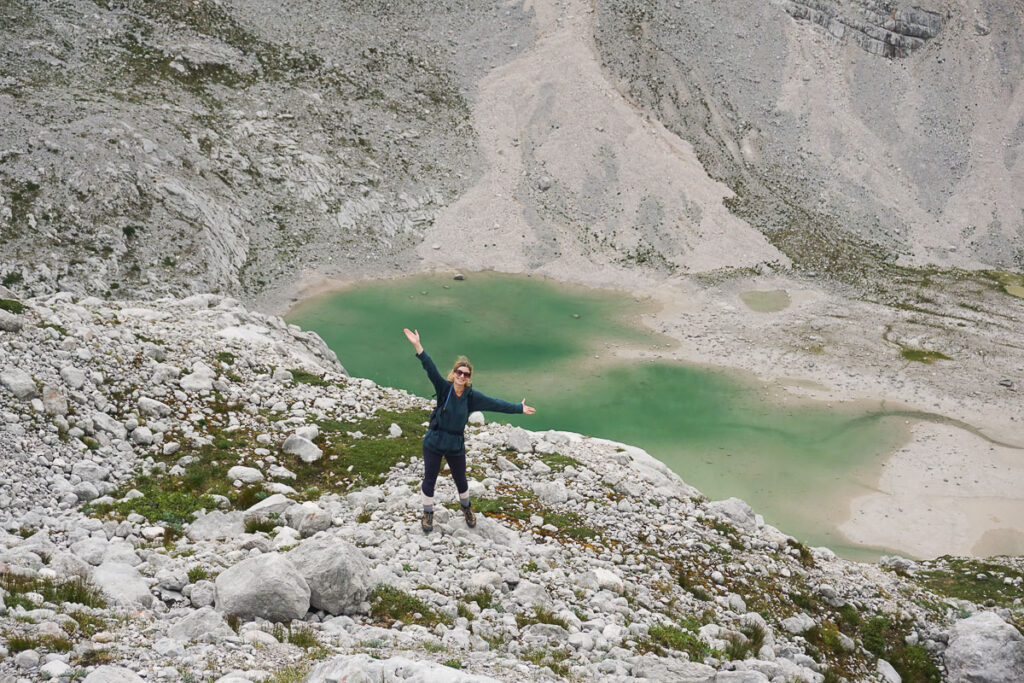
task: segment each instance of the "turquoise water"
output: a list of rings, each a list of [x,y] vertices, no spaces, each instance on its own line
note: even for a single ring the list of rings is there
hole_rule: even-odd
[[[732,374],[670,362],[615,358],[615,349],[663,350],[670,340],[641,328],[639,317],[651,304],[621,293],[592,290],[536,278],[477,273],[460,282],[438,275],[365,283],[302,303],[287,319],[322,336],[351,374],[427,396],[433,391],[401,329],[419,329],[423,344],[444,374],[457,354],[467,354],[474,364],[474,385],[479,391],[513,401],[525,399],[538,410],[535,416],[490,415],[537,431],[551,428],[578,432],[638,445],[659,459],[712,499],[736,496],[746,500],[771,523],[811,544],[844,545],[834,527],[847,515],[846,501],[872,484],[879,463],[905,440],[904,419],[878,411],[828,408],[822,405],[779,401],[757,382]]]

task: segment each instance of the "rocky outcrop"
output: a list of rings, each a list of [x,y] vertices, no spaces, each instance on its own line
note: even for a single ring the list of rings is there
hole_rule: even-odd
[[[825,28],[830,35],[840,40],[849,40],[869,53],[890,58],[900,58],[909,56],[911,52],[922,47],[926,41],[936,37],[942,28],[944,21],[942,14],[911,5],[901,5],[885,0],[861,0],[851,3],[834,0],[782,0],[781,5],[793,18],[811,21]]]

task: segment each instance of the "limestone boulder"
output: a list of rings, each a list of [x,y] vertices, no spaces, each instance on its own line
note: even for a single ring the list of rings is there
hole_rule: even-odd
[[[269,553],[246,559],[218,575],[215,584],[217,610],[223,614],[233,614],[242,619],[261,618],[276,622],[286,622],[304,617],[310,606],[310,587],[294,564],[280,553]]]
[[[714,516],[748,532],[753,532],[757,530],[757,521],[753,509],[743,500],[735,497],[723,500],[707,503],[707,510]]]
[[[131,670],[123,667],[107,665],[103,665],[96,668],[83,679],[83,683],[144,683],[143,679]]]
[[[147,608],[152,606],[154,599],[147,582],[136,569],[127,563],[115,562],[104,562],[93,571],[93,582],[107,597],[117,604],[130,607],[140,605]]]
[[[988,683],[1007,683],[1024,681],[1024,638],[1019,631],[993,612],[982,612],[956,623],[953,627],[948,647],[943,655],[950,681],[984,681]]]
[[[360,549],[337,536],[320,534],[303,542],[285,555],[295,566],[306,581],[310,590],[310,603],[314,608],[321,609],[335,615],[355,613],[373,589],[373,568]]]
[[[282,450],[285,454],[296,455],[304,462],[310,463],[319,460],[323,455],[322,450],[310,440],[294,433],[286,439],[282,446]]]
[[[211,607],[207,606],[190,613],[173,624],[168,631],[168,637],[183,643],[197,642],[210,642],[215,643],[227,638],[234,638],[235,634],[220,612]]]

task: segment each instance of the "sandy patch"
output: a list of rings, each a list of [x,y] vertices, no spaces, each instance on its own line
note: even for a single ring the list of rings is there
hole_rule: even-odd
[[[854,499],[851,504],[851,516],[839,528],[852,542],[866,545],[893,548],[917,558],[929,558],[945,554],[980,555],[995,551],[1004,554],[1024,553],[1024,450],[995,445],[980,437],[953,426],[933,423],[914,424],[912,442],[897,452],[883,467],[877,492]]]

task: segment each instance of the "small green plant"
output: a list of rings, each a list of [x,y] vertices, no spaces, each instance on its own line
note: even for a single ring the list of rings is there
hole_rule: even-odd
[[[239,633],[241,621],[238,615],[233,613],[229,613],[224,617],[226,622],[231,628],[235,633]]]
[[[269,515],[253,517],[245,521],[244,525],[246,533],[254,534],[259,532],[270,533],[277,527],[282,525],[278,514],[267,514]]]
[[[93,647],[72,658],[71,662],[76,666],[83,667],[99,666],[113,662],[115,658],[113,654],[106,648]]]
[[[0,298],[0,309],[16,314],[21,314],[26,310],[26,306],[17,300]]]
[[[365,511],[357,514],[357,523],[367,523],[371,521],[372,517],[371,513]]]
[[[482,609],[486,609],[492,607],[493,603],[493,595],[489,590],[482,590],[466,595],[464,599],[467,603],[472,602],[477,604]]]
[[[77,578],[65,581],[57,581],[26,576],[5,571],[0,573],[0,587],[6,591],[5,601],[10,605],[12,600],[26,593],[33,592],[41,594],[46,602],[51,602],[57,604],[71,603],[83,605],[89,607],[106,607],[107,603],[101,591],[82,578]]]
[[[223,351],[217,353],[215,357],[218,361],[226,365],[232,365],[235,363],[236,357],[233,353]]]
[[[811,568],[816,567],[816,564],[812,553],[808,547],[795,539],[789,538],[787,540],[787,544],[798,551],[800,561],[803,566]]]
[[[33,637],[21,635],[12,635],[7,638],[6,646],[11,655],[28,650],[44,650],[54,652],[69,652],[72,648],[72,643],[68,638],[60,636],[49,636]]]
[[[190,568],[187,573],[189,583],[196,583],[201,580],[207,579],[209,575],[208,571],[204,568],[198,565]]]
[[[11,271],[6,273],[3,279],[0,283],[5,287],[10,287],[17,284],[23,280],[23,277],[21,273],[17,271]]]
[[[443,665],[454,669],[461,669],[462,665],[461,661],[453,658],[442,662]]]
[[[306,650],[319,646],[320,644],[310,628],[304,627],[297,627],[295,628],[289,628],[288,637],[288,642]]]

